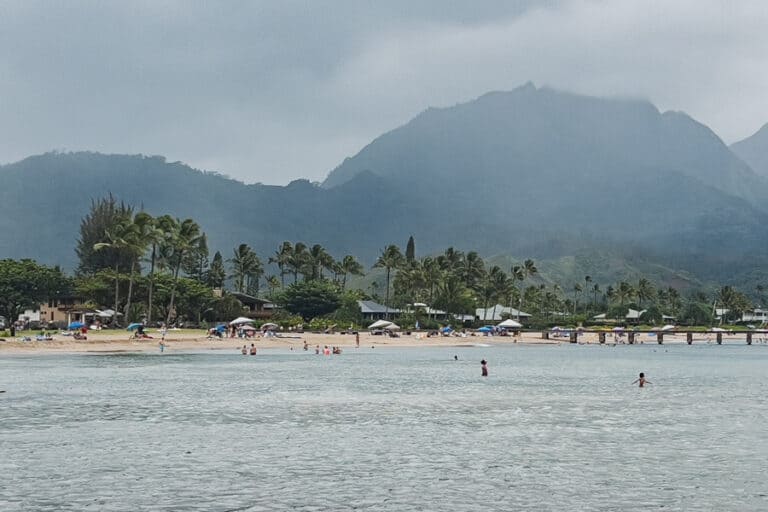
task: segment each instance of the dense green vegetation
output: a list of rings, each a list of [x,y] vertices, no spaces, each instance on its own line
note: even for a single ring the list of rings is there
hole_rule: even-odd
[[[368,273],[354,255],[346,254],[337,259],[323,245],[284,241],[264,260],[246,243],[237,244],[228,260],[218,251],[210,259],[207,236],[193,219],[180,219],[165,215],[155,217],[108,196],[93,202],[82,220],[76,251],[79,257],[78,269],[72,276],[30,260],[0,260],[0,314],[14,320],[20,312],[50,298],[76,294],[94,308],[110,306],[123,315],[114,322],[120,326],[135,321],[192,325],[227,320],[245,313],[243,306],[231,292],[265,298],[282,307],[275,319],[285,326],[303,324],[319,328],[335,325],[362,325],[357,300],[371,299],[408,312],[398,317],[404,327],[438,325],[422,308],[413,305],[422,303],[451,315],[474,314],[477,308],[487,309],[497,304],[531,313],[530,326],[591,324],[595,315],[603,312],[608,320],[624,323],[629,308],[646,311],[634,323],[657,325],[671,322],[670,315],[682,324],[709,325],[716,321],[714,309],[728,309],[719,322],[739,322],[742,313],[764,302],[764,287],[758,284],[749,296],[726,284],[712,293],[704,287],[689,287],[684,295],[673,286],[661,286],[645,276],[633,281],[606,282],[585,273],[579,280],[554,282],[542,276],[538,265],[532,258],[504,267],[482,258],[477,251],[466,252],[450,247],[439,253],[418,257],[414,237],[409,237],[404,254],[396,243],[384,246]],[[476,323],[489,321],[483,313]],[[351,285],[353,276],[359,285]]]
[[[335,170],[322,187],[300,179],[284,187],[244,184],[156,157],[83,153],[50,153],[0,167],[0,256],[32,259],[73,271],[79,264],[69,236],[88,212],[90,202],[111,192],[118,201],[134,205],[154,217],[194,218],[207,235],[206,243],[226,260],[241,243],[264,257],[286,240],[321,240],[327,252],[344,255],[353,247],[357,259],[367,267],[375,262],[384,243],[414,236],[424,254],[438,254],[449,246],[475,251],[504,270],[527,256],[537,260],[542,279],[549,284],[579,281],[586,274],[603,283],[647,277],[660,285],[686,289],[727,284],[743,287],[767,279],[768,257],[763,248],[768,232],[765,198],[768,185],[705,127],[681,113],[661,113],[646,102],[589,98],[528,86],[506,93],[494,93],[455,107],[428,110],[400,128],[378,138]],[[758,136],[750,147],[759,156],[763,144]]]

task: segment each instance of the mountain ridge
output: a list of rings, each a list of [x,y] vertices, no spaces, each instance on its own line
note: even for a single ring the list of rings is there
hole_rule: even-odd
[[[493,92],[457,106],[425,110],[410,122],[382,135],[334,169],[322,185],[299,179],[283,186],[243,183],[219,174],[201,171],[157,156],[110,155],[88,152],[43,154],[0,167],[0,231],[0,254],[16,257],[28,256],[74,269],[74,245],[80,218],[86,213],[92,199],[110,194],[150,213],[195,218],[209,235],[210,248],[226,255],[239,243],[248,243],[266,259],[283,240],[321,243],[336,255],[354,254],[369,265],[383,246],[416,236],[422,254],[433,254],[448,246],[476,250],[489,257],[514,254],[553,259],[569,257],[581,250],[596,253],[621,246],[620,259],[636,254],[651,263],[706,279],[733,279],[763,271],[762,242],[768,235],[768,218],[761,200],[765,183],[707,127],[679,111],[662,112],[645,100],[605,99],[565,93],[529,84],[510,92]],[[724,267],[745,263],[728,277]]]

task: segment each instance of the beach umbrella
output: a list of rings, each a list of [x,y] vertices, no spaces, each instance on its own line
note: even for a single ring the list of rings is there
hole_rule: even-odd
[[[246,325],[242,327],[243,332],[244,331],[256,331],[256,328],[250,325]]]
[[[78,329],[84,327],[85,324],[82,322],[76,321],[69,324],[68,329]]]
[[[447,326],[442,329],[441,330],[442,333],[449,333],[453,331],[453,329],[449,326]]]
[[[227,326],[225,324],[221,324],[217,326],[215,328],[218,332],[222,332],[226,330]]]
[[[511,319],[507,319],[498,324],[498,327],[510,329],[511,328],[521,328],[522,324],[516,321]]]
[[[229,323],[229,325],[236,325],[248,323],[252,323],[253,321],[252,319],[245,317],[238,317]]]
[[[485,333],[492,332],[493,330],[493,328],[491,327],[486,326],[479,328],[477,331]]]
[[[624,328],[622,327],[615,327],[611,330],[614,332],[623,332],[624,330]]]
[[[660,329],[663,331],[670,331],[675,329],[677,327],[674,325],[669,324],[664,326]]]
[[[386,330],[395,331],[400,330],[400,326],[397,325],[393,323],[391,323],[384,328]]]
[[[727,332],[727,330],[719,327],[714,327],[710,329],[710,332]]]
[[[132,323],[128,325],[127,330],[132,331],[137,329],[143,324],[139,323]]]
[[[384,328],[387,326],[392,324],[393,323],[386,320],[379,320],[375,322],[368,326],[368,329],[375,329]]]
[[[261,325],[261,329],[264,330],[273,330],[278,328],[278,325],[274,323],[265,323]]]

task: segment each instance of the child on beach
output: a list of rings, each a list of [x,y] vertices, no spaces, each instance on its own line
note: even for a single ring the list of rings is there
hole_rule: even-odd
[[[646,380],[643,372],[641,372],[638,379],[637,379],[632,383],[633,385],[637,383],[641,389],[646,384],[651,384],[651,382]]]
[[[488,375],[487,361],[484,358],[481,362],[481,374],[483,377],[487,377]]]

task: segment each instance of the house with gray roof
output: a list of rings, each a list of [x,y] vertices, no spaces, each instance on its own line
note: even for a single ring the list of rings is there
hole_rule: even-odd
[[[364,320],[374,320],[385,319],[388,313],[390,320],[393,315],[401,314],[401,310],[396,308],[386,306],[373,301],[363,300],[357,301]]]

